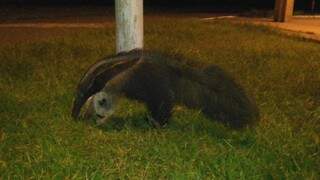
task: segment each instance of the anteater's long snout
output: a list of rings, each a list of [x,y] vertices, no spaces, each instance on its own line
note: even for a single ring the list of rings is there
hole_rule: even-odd
[[[73,104],[72,111],[71,115],[73,119],[78,119],[80,114],[81,109],[85,102],[86,101],[84,97],[81,97],[77,96],[74,101]]]

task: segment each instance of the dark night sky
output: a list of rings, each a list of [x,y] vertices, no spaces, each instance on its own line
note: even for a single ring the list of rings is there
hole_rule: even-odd
[[[196,6],[197,7],[212,5],[216,7],[224,7],[244,9],[245,8],[273,8],[275,0],[144,0],[145,6],[155,6],[178,7],[184,7],[188,6],[192,7]],[[115,0],[0,0],[0,4],[4,5],[8,4],[21,5],[61,5],[101,5],[112,5]],[[296,0],[296,8],[301,8],[299,9],[307,8],[311,0]]]

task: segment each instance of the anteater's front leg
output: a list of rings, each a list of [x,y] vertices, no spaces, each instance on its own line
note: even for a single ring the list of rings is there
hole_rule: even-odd
[[[147,107],[151,114],[151,117],[149,117],[149,121],[157,128],[159,128],[163,127],[167,124],[170,117],[171,117],[173,104],[170,98],[166,99],[160,100],[154,100],[150,102],[147,103]]]

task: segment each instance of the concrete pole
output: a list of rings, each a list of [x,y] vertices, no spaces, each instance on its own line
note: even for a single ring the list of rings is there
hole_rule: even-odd
[[[274,21],[279,22],[285,22],[289,20],[293,16],[294,4],[294,0],[276,0],[275,4],[274,15]]]
[[[116,49],[117,53],[127,51],[138,48],[143,48],[143,0],[115,0],[115,4],[116,26]]]

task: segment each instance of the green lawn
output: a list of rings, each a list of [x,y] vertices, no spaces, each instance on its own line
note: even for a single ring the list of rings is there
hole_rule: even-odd
[[[157,18],[145,21],[145,48],[172,54],[181,54],[190,59],[195,59],[190,64],[216,64],[232,74],[235,78],[256,100],[261,113],[261,119],[256,128],[237,131],[229,129],[218,123],[205,118],[198,110],[176,109],[168,127],[159,130],[151,128],[145,121],[147,112],[141,104],[123,99],[112,122],[103,127],[97,127],[92,123],[75,121],[70,118],[70,111],[76,84],[88,67],[100,58],[115,53],[114,27],[102,30],[82,30],[67,37],[29,44],[0,46],[0,179],[50,178],[85,179],[119,178],[124,179],[294,179],[320,179],[320,151],[320,44],[293,37],[289,37],[269,28],[249,25],[237,25],[226,22],[204,22],[194,19]]]

